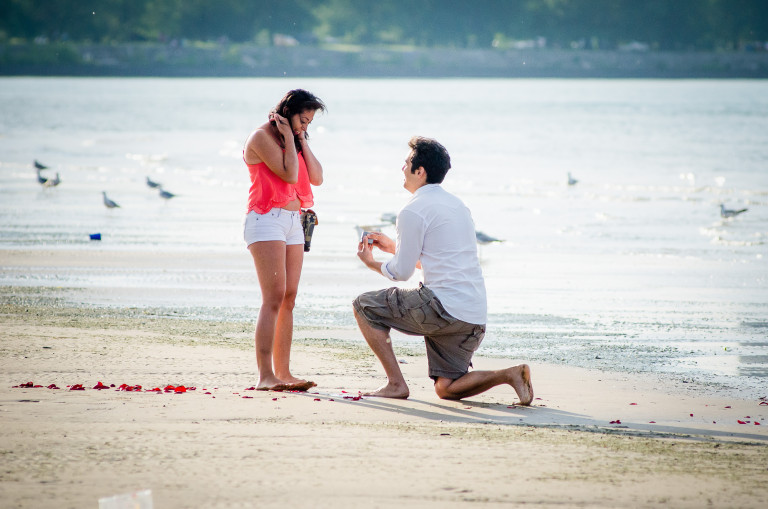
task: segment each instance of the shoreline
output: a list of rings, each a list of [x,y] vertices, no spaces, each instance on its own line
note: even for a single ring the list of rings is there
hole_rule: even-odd
[[[406,400],[346,397],[379,386],[384,373],[365,345],[345,341],[355,334],[345,330],[300,328],[295,332],[294,373],[315,380],[319,386],[305,393],[247,391],[256,381],[251,324],[103,313],[98,310],[4,305],[0,308],[0,419],[6,432],[0,438],[5,467],[0,475],[0,499],[5,507],[88,507],[102,497],[150,488],[157,507],[301,506],[311,499],[316,507],[458,507],[473,503],[491,508],[517,502],[546,507],[651,507],[663,502],[676,507],[760,507],[768,494],[764,481],[768,459],[768,407],[759,401],[717,397],[695,387],[675,386],[656,376],[611,373],[531,362],[536,399],[531,407],[519,407],[512,387],[497,387],[484,394],[461,401],[440,401],[430,385],[423,353],[397,349],[412,396]],[[493,369],[517,362],[477,355],[475,369]],[[460,480],[445,478],[445,464],[459,465],[474,475]],[[196,388],[181,394],[145,390],[169,385]],[[141,392],[118,391],[119,384],[143,385]],[[116,386],[106,390],[91,389],[98,382]],[[13,387],[31,381],[42,388]],[[81,383],[84,391],[66,390]]]
[[[546,49],[476,49],[456,48],[318,47],[313,46],[275,47],[250,44],[200,43],[184,42],[177,44],[144,43],[96,44],[66,42],[42,44],[26,43],[0,44],[0,76],[95,76],[148,77],[318,77],[353,78],[633,78],[690,79],[694,78],[755,79],[768,78],[768,52],[694,52]]]

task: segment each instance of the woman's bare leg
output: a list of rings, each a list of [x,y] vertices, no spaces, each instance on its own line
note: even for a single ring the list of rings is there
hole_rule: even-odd
[[[273,388],[284,388],[285,382],[277,377],[273,370],[273,346],[276,329],[276,324],[286,289],[286,249],[285,242],[279,241],[265,241],[252,243],[248,248],[252,255],[257,273],[262,295],[262,303],[259,313],[255,333],[255,345],[257,365],[259,373],[258,389]]]
[[[286,287],[277,318],[273,355],[274,369],[276,376],[283,381],[290,383],[299,383],[307,381],[295,377],[291,374],[289,366],[293,327],[293,313],[303,262],[304,248],[303,244],[286,246],[285,251],[286,273]]]

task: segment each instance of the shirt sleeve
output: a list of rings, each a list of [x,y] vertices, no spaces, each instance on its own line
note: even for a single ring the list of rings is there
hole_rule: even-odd
[[[382,266],[382,274],[394,281],[406,281],[413,275],[422,252],[425,229],[425,222],[418,214],[404,209],[398,216],[396,225],[397,233],[396,251],[394,257]]]

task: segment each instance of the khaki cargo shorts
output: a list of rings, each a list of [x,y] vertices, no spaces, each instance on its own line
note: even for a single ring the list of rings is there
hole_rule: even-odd
[[[473,354],[481,343],[485,333],[485,325],[471,324],[455,318],[448,313],[431,290],[421,284],[418,289],[403,289],[395,287],[363,293],[353,301],[353,306],[358,315],[364,318],[372,327],[387,331],[394,329],[409,335],[424,336],[427,352],[429,376],[435,380],[440,376],[456,380],[468,372]]]

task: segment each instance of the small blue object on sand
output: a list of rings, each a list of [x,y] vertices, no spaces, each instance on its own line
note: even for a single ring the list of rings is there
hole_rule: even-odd
[[[90,234],[90,240],[95,240],[100,241],[101,239],[101,235],[100,233],[96,233],[94,234]]]

